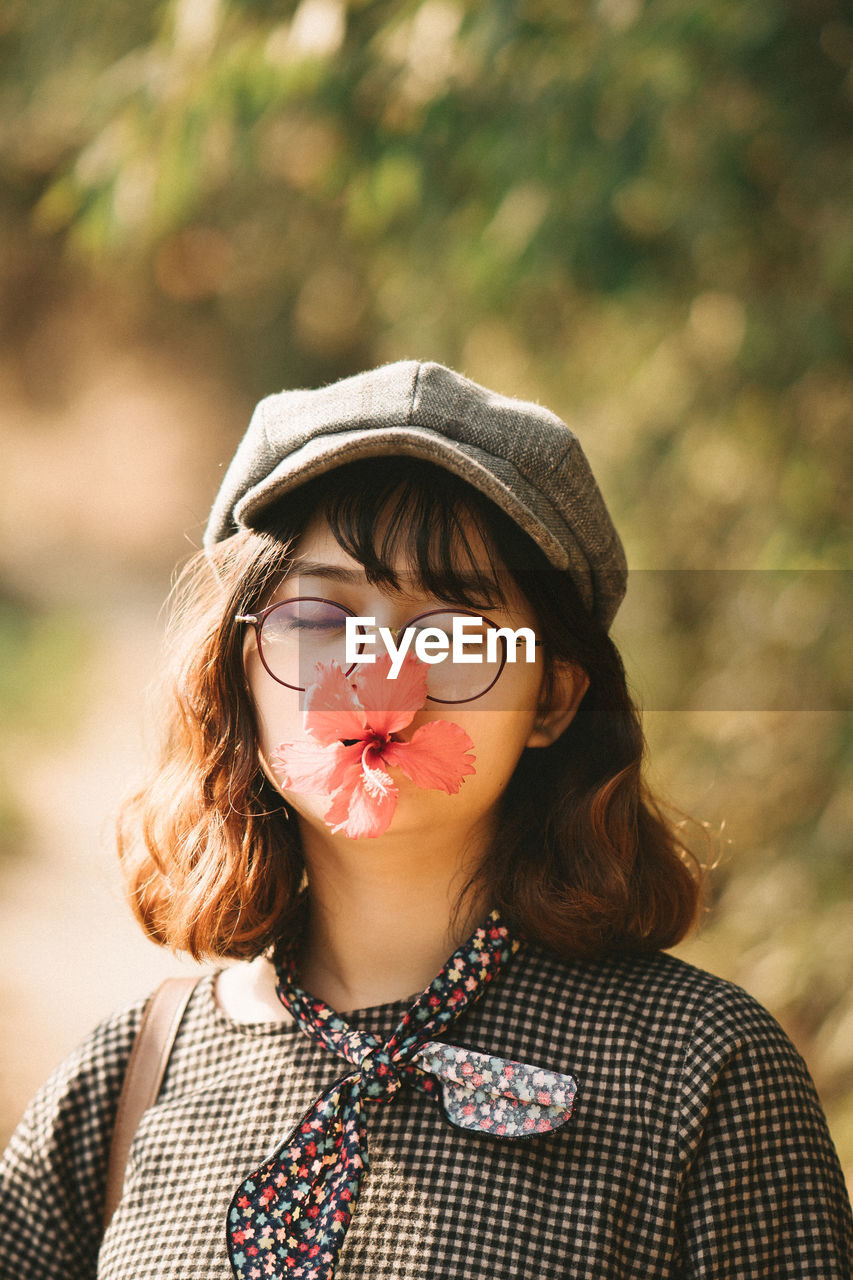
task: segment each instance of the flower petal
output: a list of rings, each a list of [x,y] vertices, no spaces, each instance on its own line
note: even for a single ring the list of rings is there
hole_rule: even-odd
[[[398,766],[406,776],[418,786],[425,789],[439,789],[451,794],[457,793],[465,776],[476,773],[472,740],[458,724],[444,720],[435,720],[420,726],[408,742],[389,742],[382,747],[382,757],[387,766]]]
[[[366,721],[351,684],[336,661],[328,663],[318,663],[315,668],[317,679],[306,689],[304,722],[306,730],[320,743],[327,744],[363,737]]]
[[[360,771],[359,761],[362,748],[359,743],[347,747],[337,741],[327,746],[307,738],[283,743],[271,754],[270,764],[282,788],[310,794],[331,794],[343,785],[347,778],[349,770],[355,765],[357,771],[353,776],[354,783]]]
[[[381,770],[363,768],[351,792],[346,786],[338,792],[325,816],[326,823],[336,832],[341,830],[351,839],[376,837],[384,833],[389,826],[396,808],[398,791],[389,775]]]
[[[377,734],[384,735],[393,733],[407,726],[426,700],[428,665],[411,653],[407,653],[395,678],[390,677],[391,657],[387,654],[379,655],[374,665],[366,665],[358,669],[353,680],[366,723]]]

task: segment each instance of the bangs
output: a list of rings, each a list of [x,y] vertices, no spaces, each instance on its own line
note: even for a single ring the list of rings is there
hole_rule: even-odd
[[[364,568],[367,581],[397,590],[417,589],[425,594],[462,606],[477,608],[485,604],[506,603],[506,577],[509,566],[503,548],[513,536],[528,539],[503,512],[464,481],[434,464],[416,459],[393,457],[362,460],[344,465],[302,487],[293,496],[304,518],[303,528],[318,511],[323,513],[338,544]],[[486,564],[477,562],[480,543],[486,551]],[[401,573],[400,557],[407,566]],[[297,515],[292,505],[288,516]],[[466,530],[466,515],[471,519]]]

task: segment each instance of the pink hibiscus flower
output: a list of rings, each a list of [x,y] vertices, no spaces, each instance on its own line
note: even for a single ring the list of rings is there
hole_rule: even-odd
[[[473,743],[461,727],[447,720],[431,721],[419,727],[408,741],[397,735],[408,726],[426,700],[428,666],[412,654],[407,654],[395,680],[389,677],[391,658],[383,654],[374,664],[361,666],[354,680],[348,680],[337,663],[317,664],[318,680],[306,690],[304,722],[309,738],[282,743],[270,758],[282,788],[310,794],[328,794],[333,799],[324,819],[333,832],[343,831],[349,838],[376,837],[387,831],[396,807],[398,790],[387,770],[396,767],[418,787],[457,793],[465,776],[474,773]]]

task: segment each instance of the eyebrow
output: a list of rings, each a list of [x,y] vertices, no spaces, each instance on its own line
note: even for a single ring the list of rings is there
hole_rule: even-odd
[[[331,581],[350,584],[364,581],[364,570],[350,569],[313,560],[298,559],[293,562],[291,572],[299,575],[321,577]],[[455,574],[456,581],[467,591],[491,599],[495,593],[500,597],[499,587],[485,575],[485,580],[472,572],[460,572]],[[398,575],[404,579],[405,574]]]
[[[364,574],[364,570],[353,570],[338,566],[328,565],[317,561],[296,559],[292,565],[291,572],[307,576],[323,577],[333,581],[346,582],[354,582],[360,580]]]

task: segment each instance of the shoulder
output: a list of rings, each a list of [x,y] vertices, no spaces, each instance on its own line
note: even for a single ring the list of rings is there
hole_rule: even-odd
[[[502,1016],[509,1021],[508,1007],[516,1008],[519,1056],[574,1075],[585,1092],[587,1110],[601,1123],[632,1126],[638,1114],[656,1117],[676,1143],[683,1160],[690,1161],[703,1144],[718,1143],[727,1151],[748,1141],[756,1152],[793,1144],[792,1164],[816,1160],[831,1171],[830,1184],[838,1186],[837,1162],[813,1081],[802,1057],[775,1018],[744,989],[666,953],[606,958],[598,961],[566,961],[534,948],[520,952],[518,965],[508,970]]]
[[[750,1022],[773,1023],[771,1015],[741,987],[667,953],[657,952],[644,955],[616,955],[594,960],[563,959],[534,946],[523,949],[509,977],[536,1002],[545,1002],[552,1016],[573,1019],[587,1011],[608,1009],[631,1022],[646,1024],[665,1019],[692,1024],[710,1016],[721,1029],[741,1027],[745,1014]]]
[[[770,1013],[744,989],[667,953],[607,957],[596,961],[565,960],[537,948],[524,949],[507,975],[506,994],[515,1006],[523,1010],[528,1027],[547,1027],[556,1043],[573,1044],[579,1057],[617,1060],[622,1068],[631,1062],[645,1075],[676,1070],[684,1078],[697,1080],[717,1075],[727,1061],[745,1054],[772,1062],[780,1057],[800,1074],[806,1070],[786,1034]]]
[[[105,1116],[116,1107],[127,1064],[148,998],[143,998],[121,1009],[100,1023],[56,1069],[34,1097],[25,1114],[24,1121],[33,1140],[41,1145],[60,1129],[69,1133],[97,1129],[103,1124]]]
[[[37,1274],[71,1276],[85,1273],[86,1262],[97,1249],[109,1146],[125,1070],[146,1003],[144,998],[122,1009],[98,1025],[59,1066],[32,1099],[0,1162],[0,1190],[2,1194],[0,1245],[0,1263],[10,1262],[8,1250],[16,1264],[42,1268]]]

